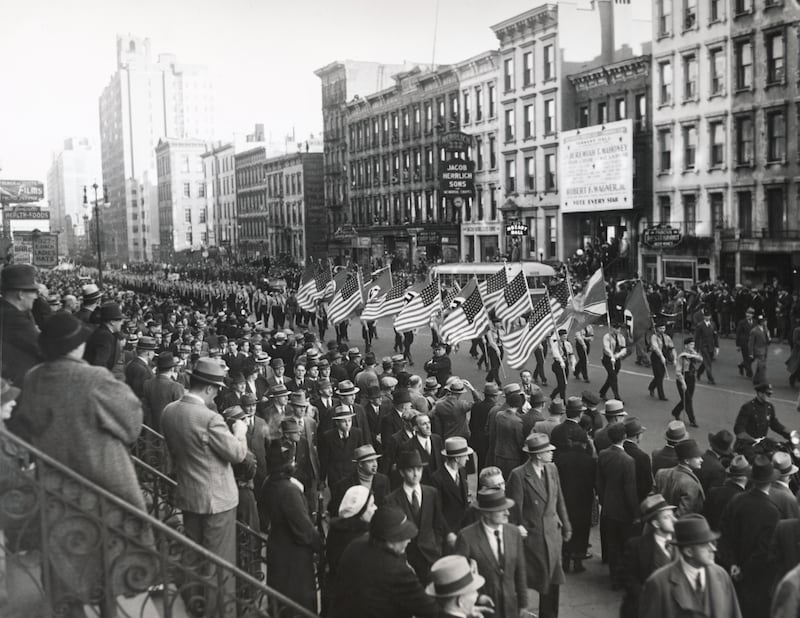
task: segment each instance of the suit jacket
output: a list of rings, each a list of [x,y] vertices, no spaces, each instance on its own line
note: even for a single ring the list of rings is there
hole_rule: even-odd
[[[154,377],[154,373],[151,369],[139,356],[135,356],[125,367],[125,380],[136,396],[141,400],[144,394],[143,387],[144,383]]]
[[[403,422],[400,416],[396,411],[392,405],[389,409],[382,413],[380,422],[381,432],[381,440],[385,450],[392,435],[399,431],[403,431],[404,427]]]
[[[428,463],[423,468],[422,483],[428,485],[432,485],[432,475],[442,467],[444,463],[444,456],[442,455],[443,445],[442,440],[437,434],[431,434],[430,438],[431,450],[430,454],[424,449],[416,435],[399,446],[398,452],[416,449],[420,454],[423,463]]]
[[[112,370],[118,361],[120,350],[119,340],[116,334],[110,331],[106,324],[101,324],[88,338],[84,354],[84,359],[91,365],[107,367],[105,368]]]
[[[639,502],[636,490],[636,468],[634,460],[621,448],[613,446],[599,452],[598,461],[596,487],[600,503],[603,508],[603,516],[612,520],[625,523],[632,523],[638,517],[639,511],[638,507]]]
[[[2,350],[2,376],[21,388],[25,373],[36,364],[42,362],[43,358],[38,343],[39,330],[35,323],[30,311],[20,311],[6,300],[0,298],[0,350]]]
[[[710,322],[707,326],[704,321],[700,321],[695,330],[695,343],[697,351],[702,354],[703,353],[713,354],[714,350],[719,347],[718,337],[716,329],[713,322]]]
[[[365,444],[372,444],[373,440],[369,422],[365,411],[362,405],[355,403],[350,406],[355,415],[353,419],[353,427],[357,428],[361,431],[363,438]],[[345,405],[338,399],[334,399],[334,407],[341,405]]]
[[[494,402],[487,398],[472,405],[469,424],[470,432],[470,438],[469,443],[478,456],[479,461],[483,462],[489,446],[488,439],[488,435],[486,431],[486,425],[489,411],[494,404]]]
[[[350,488],[360,484],[358,471],[355,471],[330,488],[331,496],[328,506],[328,511],[332,517],[337,517],[339,507],[346,491]],[[388,477],[379,472],[373,477],[371,490],[375,500],[375,504],[379,507],[383,505],[390,491]]]
[[[726,471],[718,455],[709,449],[704,453],[701,467],[696,473],[707,497],[712,487],[719,487],[723,485],[727,477]]]
[[[728,566],[735,564],[741,568],[743,579],[748,580],[748,586],[752,584],[770,587],[772,583],[768,559],[769,546],[775,529],[780,517],[778,509],[763,492],[755,488],[746,491],[737,496],[728,504],[721,517],[720,526],[721,537],[718,558],[718,563]]]
[[[437,490],[441,499],[443,515],[450,531],[455,533],[459,530],[469,502],[469,494],[466,471],[463,467],[458,470],[458,483],[454,482],[448,470],[443,466],[431,475],[431,483]]]
[[[646,581],[640,599],[639,616],[649,618],[671,618],[716,616],[730,618],[741,618],[741,613],[733,584],[726,571],[717,565],[706,566],[706,588],[708,595],[708,608],[713,608],[713,614],[699,601],[682,570],[680,562],[676,561],[655,571]]]
[[[746,318],[739,321],[736,328],[736,346],[744,350],[749,353],[749,336],[752,329],[755,325],[755,321],[750,319],[749,323]]]
[[[636,478],[636,486],[637,498],[640,503],[651,493],[654,482],[650,457],[634,442],[627,440],[623,443],[624,451],[633,458],[635,464]]]
[[[800,519],[783,519],[778,522],[772,537],[768,555],[768,561],[773,567],[775,571],[775,580],[779,581],[791,570],[800,564]]]
[[[177,486],[174,505],[189,513],[208,514],[222,513],[238,506],[238,490],[231,465],[243,461],[248,451],[246,440],[238,440],[229,430],[221,415],[208,408],[198,398],[187,393],[181,399],[166,406],[162,415],[162,428],[172,460]]]
[[[770,490],[769,498],[776,506],[780,514],[780,519],[797,519],[800,515],[800,510],[797,499],[788,487],[776,481],[772,483]]]
[[[143,384],[141,398],[144,416],[144,423],[156,431],[161,433],[161,416],[166,405],[180,399],[184,393],[184,389],[182,385],[163,374],[151,378]]]
[[[652,469],[654,476],[660,469],[670,468],[674,467],[678,462],[676,453],[673,445],[667,445],[664,447],[653,451],[651,456],[652,464]]]
[[[478,521],[462,530],[458,535],[455,552],[476,563],[478,572],[486,581],[480,592],[489,596],[495,602],[496,616],[519,616],[520,610],[527,607],[527,588],[524,551],[521,534],[515,526],[508,524],[502,524],[502,545],[503,551],[502,562],[498,561],[486,535],[482,522]]]
[[[423,580],[431,566],[442,554],[442,545],[449,530],[442,511],[441,499],[436,489],[425,485],[420,485],[422,496],[419,517],[414,516],[403,486],[399,487],[387,496],[385,505],[398,507],[405,513],[407,517],[417,525],[419,532],[416,538],[411,541],[406,550],[408,561]]]
[[[748,342],[748,349],[750,357],[757,359],[766,359],[770,339],[768,335],[760,325],[756,325],[750,332]]]
[[[741,486],[729,479],[720,487],[712,488],[704,504],[704,514],[711,528],[718,531],[721,517],[725,508],[732,499],[744,491]]]
[[[623,560],[623,581],[625,588],[625,595],[620,612],[621,618],[637,618],[639,614],[639,603],[641,591],[645,582],[654,571],[672,562],[672,556],[664,553],[656,542],[653,529],[648,527],[644,535],[627,539]],[[667,549],[670,550],[670,545],[666,545]]]
[[[396,468],[397,457],[400,451],[408,441],[414,438],[412,435],[410,438],[405,430],[399,430],[390,436],[388,441],[384,450],[384,455],[381,461],[383,465],[381,471],[389,477],[391,487],[396,488],[401,484],[402,480]]]
[[[363,405],[364,412],[370,431],[372,438],[372,443],[378,453],[382,453],[381,419],[380,408],[378,407],[374,407],[371,403],[367,402]]]
[[[659,470],[656,474],[656,491],[661,494],[669,504],[677,507],[675,515],[679,517],[688,513],[703,513],[705,494],[699,480],[693,471],[685,465],[678,465],[672,468]]]
[[[317,397],[311,400],[311,404],[318,410],[318,429],[319,433],[323,433],[336,427],[332,419],[334,411],[335,403],[333,398],[331,398],[331,406],[326,406],[321,397]]]
[[[330,486],[334,485],[350,474],[355,468],[353,461],[353,454],[355,449],[364,444],[361,432],[358,428],[352,427],[346,440],[342,440],[337,429],[329,430],[318,437],[318,446],[321,480],[326,480]]]
[[[470,435],[467,416],[471,408],[471,404],[463,399],[450,396],[440,400],[435,405],[431,414],[431,419],[434,432],[438,434],[444,439],[455,436],[459,436],[468,439]]]
[[[511,511],[511,519],[513,523],[525,526],[529,534],[524,541],[527,583],[529,587],[541,592],[548,590],[550,586],[563,584],[565,580],[561,564],[562,550],[562,535],[572,529],[561,488],[558,470],[554,464],[545,464],[543,477],[539,478],[531,463],[526,463],[512,470],[507,483],[507,496],[516,502]]]
[[[489,430],[487,464],[496,465],[497,458],[516,461],[522,464],[522,454],[521,450],[526,437],[523,430],[523,417],[513,409],[501,408],[494,416],[493,422],[489,423]]]

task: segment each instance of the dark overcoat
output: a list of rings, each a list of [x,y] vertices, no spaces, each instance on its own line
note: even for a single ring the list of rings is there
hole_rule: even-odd
[[[457,475],[458,483],[454,482],[448,470],[442,467],[431,476],[431,483],[437,490],[441,499],[443,515],[450,531],[456,533],[459,529],[469,502],[467,476],[465,468],[459,469]]]
[[[726,571],[717,565],[706,566],[706,586],[709,597],[709,605],[713,610],[713,614],[701,606],[684,573],[679,561],[675,561],[653,573],[645,583],[640,601],[639,614],[640,618],[696,618],[716,616],[730,618],[738,618],[742,616],[732,582]],[[769,611],[768,603],[765,611]]]

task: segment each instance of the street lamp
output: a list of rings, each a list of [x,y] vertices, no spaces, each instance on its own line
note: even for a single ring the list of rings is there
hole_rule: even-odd
[[[101,240],[99,207],[98,192],[99,186],[96,182],[89,187],[94,191],[94,214],[97,245],[98,267],[98,286],[102,288],[102,251]],[[83,203],[85,208],[88,208],[87,186],[83,187]],[[109,203],[107,195],[106,187],[103,185],[103,204],[108,207]]]

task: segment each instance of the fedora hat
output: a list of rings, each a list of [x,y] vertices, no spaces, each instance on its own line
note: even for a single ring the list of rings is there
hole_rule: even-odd
[[[477,502],[473,505],[476,510],[484,512],[496,512],[509,509],[514,506],[515,502],[511,499],[507,498],[503,490],[501,489],[483,488],[477,492]]]
[[[715,434],[709,433],[708,436],[708,440],[710,445],[714,451],[720,454],[731,454],[735,438],[731,432],[725,429],[722,429]]]
[[[354,358],[362,355],[360,351],[357,347],[353,347],[348,349],[348,355],[350,358]]]
[[[289,400],[289,404],[295,406],[300,407],[304,407],[308,406],[308,402],[305,391],[297,391],[290,394]]]
[[[474,451],[468,446],[465,438],[455,436],[457,437],[451,437],[446,439],[444,444],[445,448],[440,452],[447,457],[456,457],[466,455],[472,455]]]
[[[453,597],[476,591],[483,587],[485,583],[485,578],[473,572],[466,557],[459,555],[450,555],[439,559],[432,566],[430,572],[431,582],[426,588],[426,593],[431,596],[439,598]]]
[[[647,429],[641,423],[639,419],[635,417],[630,417],[625,420],[623,424],[626,432],[626,437],[633,437],[641,434]]]
[[[597,395],[588,390],[584,390],[581,394],[581,399],[587,406],[594,407],[598,406],[600,404],[601,400]]]
[[[674,510],[678,507],[669,504],[660,493],[647,496],[641,503],[640,506],[641,518],[643,522],[647,522],[654,518],[658,513],[664,510]]]
[[[170,351],[166,351],[159,354],[156,359],[156,367],[158,370],[169,369],[178,366],[179,362]]]
[[[563,400],[557,397],[556,399],[552,400],[548,408],[549,414],[553,416],[560,416],[565,413],[565,408]]]
[[[627,412],[625,411],[623,402],[619,400],[615,399],[610,399],[606,401],[604,413],[607,416],[614,416],[627,415]]]
[[[536,454],[556,450],[556,447],[551,444],[548,435],[543,433],[531,433],[526,439],[522,451],[529,454]]]
[[[398,469],[401,470],[416,467],[423,467],[428,465],[428,463],[421,460],[421,455],[417,449],[413,449],[411,450],[404,450],[399,453],[396,464]]]
[[[493,382],[487,382],[484,387],[484,395],[491,396],[498,396],[501,391],[497,384]]]
[[[464,383],[461,379],[455,378],[450,383],[448,387],[449,392],[455,394],[460,394],[465,392],[465,387]]]
[[[360,389],[354,385],[352,381],[348,380],[345,380],[338,383],[336,390],[337,394],[341,396],[344,395],[354,395],[361,391]]]
[[[379,458],[383,455],[377,453],[372,445],[368,444],[356,448],[353,453],[353,462],[355,463],[374,460]]]
[[[732,459],[726,471],[729,476],[749,476],[752,469],[750,464],[746,458],[743,455],[737,454]]]
[[[267,364],[272,359],[267,353],[262,351],[257,353],[255,357],[255,364]]]
[[[138,350],[147,351],[154,351],[158,348],[154,338],[149,336],[143,336],[138,339],[137,348]]]
[[[424,391],[434,391],[439,389],[440,385],[436,377],[430,376],[425,379],[424,386]]]
[[[107,322],[121,320],[125,319],[117,302],[109,301],[102,304],[99,311],[99,320],[102,322]]]
[[[51,360],[64,355],[84,343],[92,333],[92,329],[86,324],[68,313],[56,313],[44,320],[38,339],[40,347],[46,359]]]
[[[531,399],[530,403],[534,406],[544,404],[546,400],[546,398],[542,390],[537,388],[538,389],[533,391],[530,397]]]
[[[230,383],[233,385],[246,383],[246,380],[243,374],[239,372],[234,372],[229,377]]]
[[[702,457],[703,454],[696,441],[692,439],[688,439],[680,442],[675,445],[675,451],[678,461],[682,461],[693,458]]]
[[[675,444],[689,438],[689,435],[683,422],[678,420],[668,422],[665,437],[668,443]]]
[[[404,388],[402,388],[395,391],[392,395],[392,400],[394,404],[411,403],[411,399],[409,391]]]
[[[93,283],[82,286],[82,298],[84,303],[90,303],[98,300],[102,296],[102,292],[96,284]]]
[[[715,541],[721,536],[711,530],[707,521],[701,514],[691,513],[683,516],[676,521],[674,527],[674,536],[670,543],[677,546],[686,546],[699,545]]]
[[[777,470],[773,466],[771,461],[765,455],[756,455],[753,459],[752,466],[751,480],[755,483],[762,483],[771,482],[777,479],[779,475]]]
[[[186,372],[190,377],[205,383],[217,386],[221,388],[225,387],[224,381],[226,370],[225,366],[217,360],[209,358],[199,358],[193,370],[187,370]]]
[[[5,292],[7,290],[26,290],[31,292],[38,291],[39,287],[36,283],[36,268],[28,264],[9,264],[0,271],[0,289]]]
[[[377,399],[381,397],[381,392],[379,387],[376,384],[372,384],[366,387],[365,394],[366,399]]]
[[[339,405],[335,407],[334,413],[331,418],[334,420],[342,419],[351,418],[356,415],[348,407]]]
[[[378,508],[370,522],[369,527],[369,533],[371,538],[391,542],[397,542],[412,539],[418,535],[418,530],[415,524],[409,520],[403,511],[396,507],[392,506],[383,506]]]
[[[782,476],[791,475],[797,473],[799,469],[798,466],[794,465],[791,455],[785,452],[779,451],[772,455],[772,464],[776,471]]]
[[[257,404],[258,400],[255,394],[247,392],[240,396],[240,401],[242,406],[248,406]]]
[[[272,358],[269,362],[270,365],[273,369],[285,367],[285,364],[282,358],[278,357],[274,358]]]
[[[390,360],[393,365],[396,364],[404,364],[406,361],[405,357],[401,354],[395,354],[390,357]]]
[[[269,393],[270,397],[277,397],[291,394],[287,387],[283,384],[277,384],[271,388]]]
[[[565,411],[568,418],[576,418],[587,409],[580,397],[570,397],[567,399]]]
[[[238,405],[227,407],[222,413],[223,418],[227,421],[244,420],[247,416],[242,407]]]
[[[300,432],[300,426],[298,420],[294,417],[290,416],[282,419],[280,423],[280,430],[284,433]]]

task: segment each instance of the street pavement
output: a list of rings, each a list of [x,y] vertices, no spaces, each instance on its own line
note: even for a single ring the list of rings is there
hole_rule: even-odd
[[[704,451],[708,445],[708,434],[726,428],[731,431],[739,408],[754,397],[752,380],[739,376],[737,366],[740,360],[733,338],[720,338],[720,354],[713,366],[716,386],[708,385],[705,378],[697,386],[694,399],[698,428],[689,431]],[[669,401],[663,402],[649,396],[647,388],[652,376],[649,369],[635,364],[634,356],[625,359],[619,377],[620,393],[629,414],[638,417],[648,430],[642,435],[641,448],[649,453],[663,445],[666,425],[672,419],[671,410],[679,399],[674,379],[674,369],[670,369],[670,380],[665,383],[665,393]],[[567,584],[562,588],[560,615],[564,618],[604,618],[618,615],[621,592],[611,590],[607,568],[601,564],[599,557],[599,530],[594,527],[590,540],[594,557],[583,564],[588,568],[585,573],[567,576]],[[767,375],[774,389],[772,400],[778,417],[789,430],[800,429],[800,413],[796,412],[797,392],[789,387],[785,362],[789,354],[789,346],[785,344],[770,345]],[[590,355],[589,375],[591,383],[569,380],[567,396],[578,396],[586,389],[597,392],[605,380],[605,372],[600,363],[602,355],[602,337],[606,330],[602,327],[595,327],[595,336]],[[464,342],[451,356],[454,375],[467,379],[481,392],[487,372],[478,369],[476,363],[469,355],[469,342]],[[423,364],[431,358],[431,338],[429,329],[420,329],[411,350],[415,365],[408,370],[424,375]],[[378,322],[378,339],[373,342],[373,350],[378,358],[393,355],[394,334],[389,318]],[[364,349],[359,320],[352,320],[349,328],[350,342]],[[502,383],[519,382],[519,372],[503,364]],[[550,370],[552,359],[548,356],[546,366],[549,388],[543,389],[548,397],[555,381]],[[676,333],[674,338],[677,351],[682,350],[682,335]],[[533,369],[533,362],[526,366]]]

